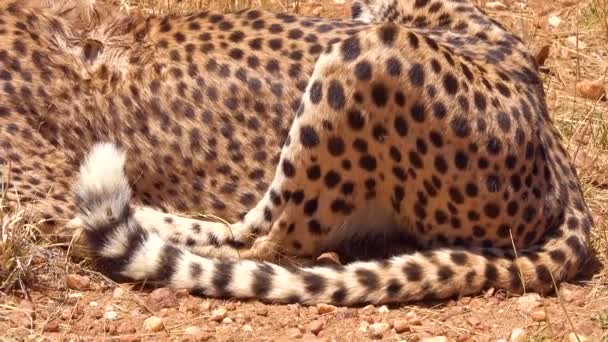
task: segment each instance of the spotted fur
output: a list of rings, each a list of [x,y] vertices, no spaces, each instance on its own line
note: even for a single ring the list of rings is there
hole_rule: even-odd
[[[37,15],[14,6],[3,14],[6,22],[29,33],[16,36],[2,62],[11,79],[3,79],[7,101],[0,119],[17,118],[17,127],[0,135],[9,160],[23,172],[34,169],[43,174],[41,182],[20,174],[17,185],[29,185],[31,193],[58,180],[75,182],[75,200],[86,238],[101,269],[118,279],[149,280],[214,297],[255,298],[269,302],[332,303],[340,305],[400,302],[478,293],[489,286],[514,292],[551,290],[554,282],[573,278],[586,257],[591,220],[575,171],[548,114],[537,67],[519,39],[465,0],[371,0],[353,2],[353,21],[308,18],[250,10],[229,14],[203,12],[188,16],[116,18],[101,24],[97,31],[79,31],[53,15]],[[296,267],[283,264],[283,256],[311,258],[344,246],[373,248],[368,236],[389,236],[411,243],[419,251],[377,260],[350,262],[343,266]],[[203,210],[228,219],[231,225],[165,214],[158,206],[182,211]],[[13,139],[43,121],[47,124],[31,139]],[[39,90],[46,77],[63,73],[65,79]],[[76,180],[74,164],[89,151]],[[67,208],[58,217],[71,210],[68,195],[57,200]],[[26,57],[18,68],[15,57],[22,52]],[[50,167],[49,156],[57,156],[56,167]],[[0,172],[6,173],[8,163],[4,158]]]

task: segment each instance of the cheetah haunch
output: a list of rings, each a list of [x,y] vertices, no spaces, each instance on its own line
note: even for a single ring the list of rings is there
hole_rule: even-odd
[[[514,292],[551,290],[554,283],[572,278],[585,260],[592,221],[582,195],[576,173],[547,112],[543,89],[535,63],[520,40],[468,2],[452,0],[371,0],[353,2],[353,21],[336,21],[249,10],[226,15],[208,13],[150,21],[147,30],[165,32],[176,54],[187,54],[189,41],[198,40],[194,48],[215,54],[216,64],[206,65],[210,70],[227,68],[227,81],[216,85],[216,92],[240,94],[244,86],[231,89],[233,83],[245,83],[252,102],[245,106],[239,96],[213,100],[213,91],[205,94],[212,102],[223,101],[225,116],[244,116],[237,125],[247,126],[249,120],[267,121],[269,108],[254,101],[273,92],[273,74],[287,72],[294,80],[283,79],[280,88],[295,86],[305,92],[292,107],[295,112],[282,148],[243,152],[230,169],[237,180],[252,171],[253,161],[242,154],[263,152],[269,157],[280,152],[268,165],[276,170],[262,197],[242,217],[229,225],[168,215],[145,206],[130,207],[132,192],[124,170],[127,155],[111,143],[95,145],[82,166],[76,188],[76,201],[87,237],[100,265],[112,276],[136,280],[152,280],[207,296],[253,298],[272,302],[331,303],[339,305],[399,302],[475,294],[490,286]],[[359,261],[336,267],[290,267],[278,265],[281,256],[314,257],[358,236],[385,235],[405,237],[422,251],[381,260]],[[193,116],[220,115],[206,97],[193,107],[181,106],[185,117]],[[229,142],[246,150],[249,139],[220,129]],[[188,201],[196,191],[168,194]],[[217,149],[203,147],[201,153],[191,152],[192,160]],[[223,204],[230,210],[238,196]],[[234,157],[216,153],[219,160]],[[276,102],[285,108],[291,104]]]

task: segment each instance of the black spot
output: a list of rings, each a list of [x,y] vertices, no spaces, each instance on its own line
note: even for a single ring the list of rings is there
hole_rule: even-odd
[[[315,198],[305,202],[304,207],[304,213],[309,216],[311,216],[317,211],[318,207],[318,200]]]
[[[497,204],[493,203],[489,203],[485,205],[484,204],[483,210],[486,216],[487,216],[490,218],[496,218],[499,216],[500,212],[500,208]]]
[[[355,59],[360,55],[361,51],[360,45],[359,41],[357,37],[351,37],[343,41],[341,48],[342,58],[346,61],[351,61]]]
[[[466,253],[462,252],[452,252],[450,255],[450,257],[453,263],[454,263],[461,266],[466,264],[468,260],[468,257]]]
[[[377,163],[376,158],[370,155],[365,155],[360,158],[359,162],[359,166],[363,169],[371,172],[375,170],[377,166]]]
[[[495,284],[498,279],[498,271],[497,267],[492,264],[488,263],[486,266],[484,274],[485,274],[486,281],[490,283],[491,284]]]
[[[257,270],[253,271],[253,281],[252,288],[257,298],[265,298],[268,294],[271,289],[272,281],[272,275],[274,274],[274,270],[272,266],[268,264],[264,263],[259,265]]]
[[[316,80],[312,84],[309,91],[309,95],[310,101],[314,104],[319,104],[322,99],[322,85],[320,81]]]
[[[543,265],[537,265],[535,269],[538,279],[542,282],[546,284],[552,284],[552,276],[550,271],[547,266]]]
[[[396,77],[400,75],[402,70],[402,65],[400,61],[396,58],[392,57],[386,61],[386,70],[389,75],[394,76]]]
[[[355,272],[358,282],[363,286],[367,288],[367,290],[373,291],[379,287],[379,279],[377,275],[373,272],[369,270],[363,269],[357,269]]]
[[[415,86],[417,87],[421,87],[424,85],[425,75],[424,68],[420,63],[416,63],[411,66],[409,73],[410,82]]]
[[[312,148],[318,145],[319,143],[319,139],[318,135],[316,131],[312,126],[307,125],[300,127],[300,140],[302,145],[307,148]]]
[[[232,281],[233,275],[234,262],[226,260],[221,260],[216,262],[213,276],[212,283],[219,298],[220,297],[230,297],[230,292],[228,289],[228,287]]]
[[[371,95],[374,102],[376,106],[380,107],[384,107],[387,104],[388,100],[388,91],[386,87],[382,84],[376,84],[372,86],[372,91]]]
[[[454,272],[450,267],[446,266],[441,266],[438,270],[437,276],[440,281],[445,281],[449,280],[454,276]]]
[[[407,262],[403,269],[404,274],[405,274],[408,281],[413,282],[420,281],[422,278],[422,269],[420,265],[414,262],[410,261],[411,262]]]
[[[331,189],[340,183],[341,179],[340,175],[336,172],[332,170],[331,170],[325,175],[324,179],[326,186]]]
[[[471,132],[471,128],[469,123],[467,119],[463,116],[457,115],[452,120],[450,124],[451,127],[453,131],[456,136],[461,138],[465,138],[469,136]]]
[[[364,127],[365,121],[365,120],[362,114],[359,110],[351,110],[347,113],[348,121],[348,122],[351,128],[355,130],[360,130]]]
[[[394,120],[394,127],[399,136],[403,137],[407,135],[408,131],[408,126],[407,122],[402,116],[398,115],[397,115]]]
[[[283,159],[282,165],[282,169],[285,176],[289,178],[292,178],[295,174],[295,168],[293,164],[289,161],[287,159]]]
[[[417,122],[421,123],[424,122],[425,118],[425,110],[423,105],[419,103],[415,103],[411,108],[411,115],[413,119]]]
[[[458,80],[450,73],[449,73],[444,76],[443,83],[444,88],[447,93],[451,95],[455,95],[458,91]]]
[[[391,24],[386,24],[381,27],[379,31],[379,37],[382,42],[387,45],[390,46],[393,44],[396,38],[397,31],[397,27],[395,24],[389,23]]]
[[[317,295],[324,291],[326,287],[326,280],[322,276],[312,273],[308,272],[303,275],[303,279],[306,291],[313,295]]]
[[[371,79],[372,75],[372,67],[370,63],[366,61],[361,61],[355,65],[355,76],[361,81],[366,81]]]
[[[333,109],[337,111],[341,110],[345,104],[345,97],[344,90],[340,82],[335,80],[331,80],[328,90],[327,97],[328,105]]]
[[[391,298],[397,297],[403,287],[403,285],[396,279],[392,279],[388,281],[386,288],[387,295]]]

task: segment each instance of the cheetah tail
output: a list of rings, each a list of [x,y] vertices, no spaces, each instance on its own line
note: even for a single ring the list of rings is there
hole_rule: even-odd
[[[95,146],[82,166],[79,181],[75,188],[81,218],[85,225],[85,233],[97,262],[105,273],[116,279],[157,281],[165,286],[188,289],[195,293],[210,297],[255,298],[267,302],[298,302],[304,304],[329,303],[338,305],[373,304],[413,301],[428,298],[440,298],[476,294],[489,287],[515,292],[530,291],[543,292],[552,289],[553,279],[557,282],[573,276],[586,256],[586,233],[581,220],[580,227],[571,227],[574,217],[583,213],[567,214],[562,229],[541,248],[518,251],[485,248],[471,249],[449,248],[398,256],[383,262],[355,262],[344,266],[328,267],[292,268],[251,260],[233,260],[205,258],[180,249],[166,242],[156,233],[144,230],[129,212],[130,188],[124,173],[125,154],[111,144],[100,144]]]

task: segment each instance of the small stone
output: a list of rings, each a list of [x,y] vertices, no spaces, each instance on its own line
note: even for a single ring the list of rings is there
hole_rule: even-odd
[[[486,3],[485,7],[488,9],[492,10],[496,10],[500,11],[508,9],[507,8],[507,6],[501,2],[499,1],[493,1]]]
[[[561,18],[555,15],[550,15],[547,20],[548,23],[551,27],[556,28],[560,25],[562,21]]]
[[[9,320],[14,324],[20,327],[30,328],[32,326],[34,318],[34,306],[32,302],[27,300],[22,300],[18,307],[9,314]]]
[[[156,316],[151,316],[145,320],[143,324],[143,328],[145,331],[152,332],[157,332],[163,329],[164,325],[162,319]]]
[[[302,337],[302,332],[300,329],[296,328],[289,328],[285,333],[286,336],[290,338],[298,338]]]
[[[360,323],[360,327],[358,329],[359,332],[365,333],[367,332],[369,327],[369,323],[366,321],[361,321]]]
[[[233,320],[231,318],[227,317],[223,319],[222,322],[224,324],[229,324],[233,323]]]
[[[333,313],[337,311],[337,307],[333,306],[334,305],[325,304],[321,303],[316,305],[318,312],[318,314],[322,315],[325,314]]]
[[[539,294],[535,293],[529,293],[525,295],[520,297],[517,301],[519,310],[527,314],[531,312],[534,309],[541,305],[541,298]]]
[[[598,80],[593,81],[589,80],[583,80],[578,82],[576,86],[576,91],[581,97],[596,101],[601,100],[606,101],[606,90],[602,82]]]
[[[399,334],[406,332],[407,332],[410,330],[409,328],[411,324],[407,319],[398,319],[393,322],[393,326],[396,332]]]
[[[116,311],[113,310],[109,310],[105,312],[104,317],[105,319],[109,321],[113,321],[117,319],[118,319],[118,315]]]
[[[69,274],[66,278],[66,285],[71,289],[80,290],[80,291],[88,289],[90,286],[91,282],[89,278],[85,276],[81,276],[77,274]]]
[[[385,305],[384,305],[379,308],[378,307],[378,312],[382,314],[388,313],[390,312],[389,308]]]
[[[448,340],[448,338],[444,336],[433,336],[435,337],[430,337],[422,338],[421,341],[424,342],[447,342]]]
[[[261,307],[263,308],[259,308],[256,310],[256,314],[260,316],[264,317],[268,316],[268,309],[265,307]]]
[[[184,334],[187,335],[198,335],[202,333],[203,332],[201,328],[194,326],[189,326],[184,330]]]
[[[220,322],[223,321],[227,314],[227,310],[223,308],[218,308],[214,310],[213,311],[211,315],[211,320],[216,322]]]
[[[253,328],[250,325],[246,324],[244,326],[243,324],[242,330],[246,333],[251,333],[253,332]]]
[[[116,287],[113,291],[113,298],[115,299],[119,299],[123,297],[125,292],[125,290],[121,287]]]
[[[571,342],[586,342],[591,341],[591,339],[583,335],[574,333],[575,332],[571,332],[568,336],[568,341]]]
[[[374,323],[369,326],[369,332],[371,337],[377,339],[381,339],[388,330],[390,329],[390,325],[386,323]]]
[[[58,322],[55,320],[51,320],[53,321],[50,321],[44,326],[43,331],[46,332],[58,332],[60,331],[60,327]]]
[[[136,333],[137,329],[136,328],[131,322],[127,321],[122,321],[117,327],[117,333],[120,335],[128,335]]]
[[[320,320],[315,320],[308,324],[308,330],[314,334],[317,335],[323,330],[324,326],[324,322]]]
[[[98,305],[98,302],[94,301],[90,301],[92,302],[89,302],[89,306],[94,307],[98,307],[99,303]]]
[[[411,311],[405,315],[405,317],[411,325],[418,325],[422,324],[421,320],[415,312]]]
[[[509,341],[512,342],[525,342],[527,338],[525,330],[520,328],[514,328],[511,333]]]
[[[171,289],[167,288],[159,288],[151,292],[146,301],[148,306],[154,311],[159,311],[164,308],[173,308],[178,306],[179,304],[177,297]]]
[[[358,311],[360,311],[360,313],[369,314],[374,313],[375,309],[376,310],[374,306],[372,305],[368,305]]]
[[[541,309],[537,310],[532,311],[530,315],[532,319],[533,320],[537,322],[541,322],[546,320],[546,314],[545,310]]]

